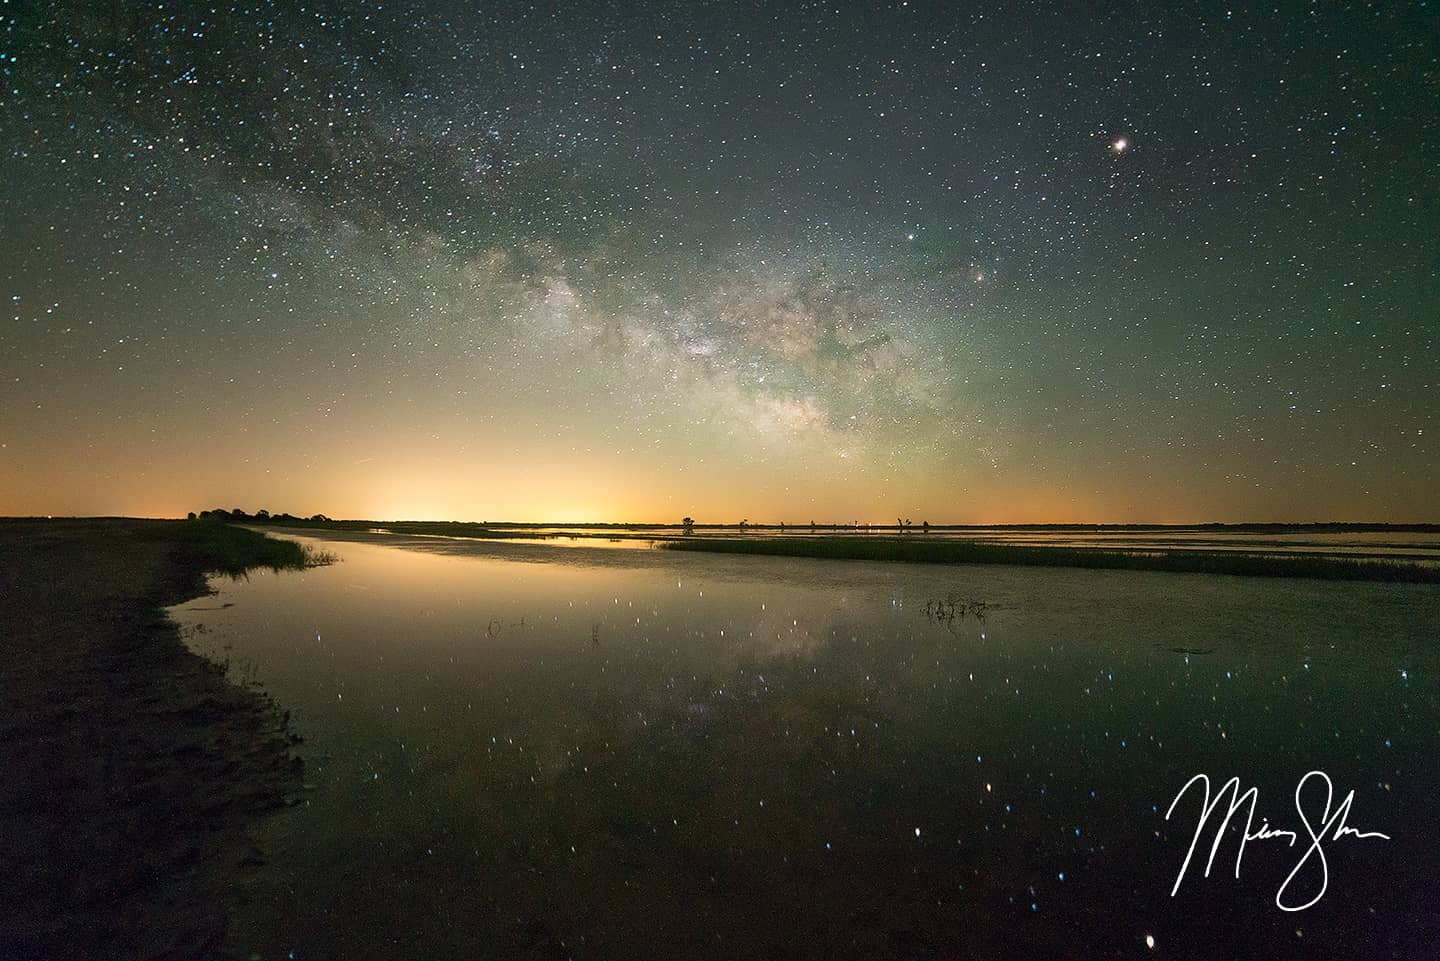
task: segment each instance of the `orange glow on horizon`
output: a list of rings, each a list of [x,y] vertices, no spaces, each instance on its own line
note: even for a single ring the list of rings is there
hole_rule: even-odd
[[[1286,485],[1236,487],[1224,478],[1173,466],[1167,475],[1154,470],[1143,482],[1081,482],[1082,474],[1023,473],[986,464],[899,469],[873,459],[825,457],[825,451],[799,444],[764,447],[765,458],[685,452],[549,450],[536,440],[495,453],[492,444],[453,449],[437,444],[386,444],[374,435],[362,452],[344,437],[324,438],[296,449],[254,445],[239,437],[210,437],[196,425],[171,439],[163,450],[112,443],[97,451],[56,438],[51,448],[0,461],[0,516],[184,516],[187,512],[219,508],[375,520],[456,520],[529,523],[677,523],[688,514],[702,524],[850,524],[892,525],[901,516],[917,526],[1088,523],[1322,522],[1335,520],[1404,523],[1436,521],[1435,504],[1420,487],[1400,488],[1387,499],[1336,484],[1322,496],[1298,499]]]

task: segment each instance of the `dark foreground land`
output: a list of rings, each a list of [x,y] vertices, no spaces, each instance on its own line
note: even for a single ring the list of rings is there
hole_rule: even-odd
[[[248,824],[285,805],[301,789],[301,766],[276,707],[261,692],[229,682],[222,667],[189,652],[162,608],[206,593],[206,572],[241,574],[254,567],[297,568],[316,561],[297,545],[215,523],[123,520],[0,520],[0,674],[4,708],[0,716],[0,834],[0,958],[191,958],[208,956],[225,933],[225,882],[262,858],[246,841]]]

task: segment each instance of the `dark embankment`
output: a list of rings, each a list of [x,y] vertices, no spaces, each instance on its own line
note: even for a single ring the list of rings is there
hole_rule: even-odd
[[[0,668],[5,706],[0,715],[0,852],[0,958],[208,958],[225,931],[226,884],[261,856],[245,842],[252,820],[282,806],[300,790],[300,764],[279,713],[262,693],[230,683],[222,668],[190,652],[161,608],[206,593],[204,573],[304,567],[316,560],[297,545],[215,523],[118,520],[0,520]]]
[[[927,540],[922,534],[904,537],[747,538],[731,539],[709,537],[671,540],[663,545],[666,549],[727,553],[842,559],[961,564],[994,564],[1115,569],[1269,577],[1299,577],[1332,580],[1354,580],[1423,583],[1440,583],[1440,568],[1373,560],[1349,560],[1327,557],[1262,555],[1184,550],[1143,552],[1126,552],[1098,549],[996,545],[953,540]]]

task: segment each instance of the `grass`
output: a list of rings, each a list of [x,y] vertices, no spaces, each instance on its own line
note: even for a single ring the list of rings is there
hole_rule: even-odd
[[[1334,580],[1440,583],[1440,568],[1376,560],[1349,560],[1330,557],[1282,556],[1193,551],[1167,551],[1127,552],[1097,549],[1000,545],[951,540],[928,540],[920,536],[887,538],[869,537],[775,537],[735,539],[705,537],[670,541],[663,545],[665,549],[725,553],[840,559],[959,564],[996,564],[1219,574],[1259,577],[1295,577]]]
[[[172,542],[175,560],[185,567],[226,574],[232,577],[243,577],[250,569],[263,568],[275,571],[304,569],[331,564],[338,560],[335,555],[287,540],[276,538],[221,522],[207,519],[166,523],[161,527],[147,530],[143,536]]]

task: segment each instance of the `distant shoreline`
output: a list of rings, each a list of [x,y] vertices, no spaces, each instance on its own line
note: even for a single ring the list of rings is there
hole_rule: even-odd
[[[1089,532],[1181,532],[1190,531],[1242,533],[1440,533],[1440,523],[1342,522],[1208,522],[1171,524],[1149,523],[1073,523],[931,524],[927,531],[934,533],[1020,531],[1084,533]],[[615,531],[682,531],[686,525],[674,522],[571,522],[343,519],[288,517],[261,517],[245,513],[231,518],[237,522],[288,527],[327,527],[352,530],[384,527],[410,533],[421,533],[420,528],[482,529],[502,537],[506,531],[576,530]],[[897,533],[902,529],[895,524],[786,522],[782,523],[696,523],[690,526],[696,531],[757,531],[836,533]],[[62,521],[120,521],[149,520],[115,516],[54,516],[0,517],[0,523]],[[905,528],[906,535],[925,533],[922,521]]]
[[[299,521],[255,521],[255,529],[305,529],[322,536],[327,531],[355,531],[484,540],[614,540],[627,533],[656,541],[659,548],[682,551],[914,563],[981,564],[1219,574],[1258,577],[1406,583],[1440,583],[1440,566],[1431,555],[1419,552],[1350,558],[1331,552],[1296,550],[1321,544],[1255,542],[1231,547],[1207,540],[1183,546],[1116,543],[1067,545],[989,543],[953,536],[957,533],[1025,532],[1067,534],[1203,533],[1219,537],[1231,534],[1440,533],[1440,525],[1205,525],[1188,527],[1056,526],[909,529],[901,535],[894,526],[860,531],[780,527],[695,525],[687,532],[681,525],[507,525],[466,522]],[[1394,549],[1404,545],[1374,545]]]
[[[852,560],[870,560],[918,563],[1006,565],[1216,574],[1258,577],[1410,583],[1440,583],[1440,567],[1371,559],[1343,559],[1334,557],[1192,550],[1132,550],[992,544],[958,540],[926,540],[922,535],[884,538],[848,538],[760,537],[749,539],[696,538],[667,541],[663,546],[669,550]]]
[[[1372,545],[1393,550],[1385,556],[1346,557],[1322,544],[1256,542],[1232,546],[1216,541],[1197,541],[1181,545],[1110,542],[1102,535],[1185,534],[1227,535],[1440,534],[1440,525],[1331,522],[1304,524],[1277,523],[1168,525],[1114,524],[938,525],[928,527],[750,524],[560,524],[435,521],[334,520],[322,517],[269,516],[217,511],[180,524],[180,529],[213,530],[231,524],[253,525],[253,530],[279,530],[389,533],[482,540],[615,539],[624,533],[653,539],[660,548],[680,551],[912,563],[1007,565],[1233,575],[1237,576],[1404,583],[1440,583],[1440,564],[1421,548],[1412,553],[1392,553],[1409,545]],[[1060,544],[998,543],[954,536],[973,533],[977,538],[1004,533],[1096,535],[1098,543]],[[32,518],[8,521],[17,528],[86,521]],[[95,523],[124,523],[124,519],[90,519]]]

